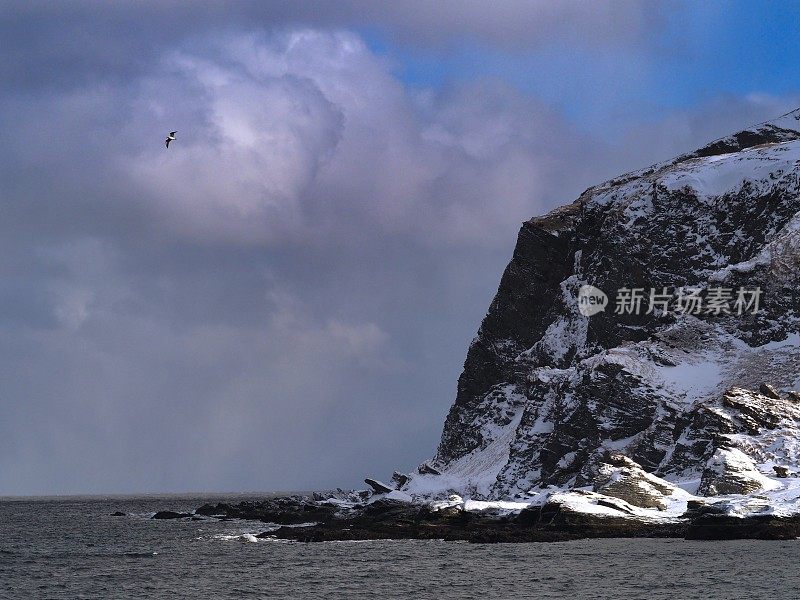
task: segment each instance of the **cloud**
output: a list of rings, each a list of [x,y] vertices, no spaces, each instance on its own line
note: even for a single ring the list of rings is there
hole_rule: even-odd
[[[218,27],[211,36],[160,41],[127,71],[96,63],[103,52],[68,45],[63,68],[75,70],[62,82],[28,83],[0,91],[0,121],[6,134],[0,154],[0,382],[0,493],[303,488],[358,484],[363,475],[385,476],[392,468],[410,468],[433,452],[467,346],[495,290],[521,221],[574,198],[589,184],[697,146],[710,138],[784,111],[785,97],[729,98],[622,127],[611,142],[582,133],[547,103],[498,81],[470,81],[437,90],[410,88],[397,78],[392,60],[371,50],[357,33],[328,28],[291,27],[274,31]],[[70,31],[85,6],[58,8]],[[125,16],[111,9],[98,15],[100,28]],[[465,4],[461,30],[477,19],[478,9]],[[211,24],[216,13],[212,6],[189,19]],[[179,140],[167,150],[162,136],[177,128]],[[30,60],[52,63],[51,47]],[[397,13],[411,31],[418,17]],[[88,59],[82,71],[71,52]],[[16,6],[25,19],[39,14]]]
[[[485,83],[466,86],[440,94],[411,94],[392,77],[388,63],[373,54],[354,34],[302,30],[276,36],[242,36],[217,43],[215,58],[175,52],[139,87],[127,132],[145,132],[154,140],[158,135],[152,124],[155,115],[162,130],[179,129],[179,138],[170,151],[159,153],[139,139],[136,155],[126,155],[114,168],[127,172],[126,186],[135,190],[176,234],[208,239],[278,243],[294,239],[349,239],[370,228],[424,238],[433,243],[488,241],[515,228],[520,215],[542,211],[547,184],[544,175],[580,136],[546,106],[501,85]],[[170,106],[194,106],[195,110],[171,111]],[[420,227],[420,214],[427,215],[426,226]]]
[[[170,51],[150,74],[117,86],[97,85],[55,94],[7,98],[4,106],[15,148],[5,166],[6,172],[40,171],[42,178],[15,192],[13,218],[20,224],[70,213],[69,219],[53,219],[56,232],[104,237],[111,226],[115,235],[129,236],[133,228],[146,228],[140,235],[171,235],[198,240],[282,244],[315,239],[320,246],[333,240],[344,243],[377,230],[424,239],[431,244],[489,242],[514,230],[522,215],[543,211],[556,189],[545,173],[571,159],[582,137],[548,106],[499,83],[474,83],[436,93],[407,91],[391,74],[391,65],[375,54],[353,33],[301,30],[282,34],[223,37],[203,52],[186,49]],[[164,132],[178,129],[178,139],[169,150],[163,148]],[[55,208],[46,193],[58,185],[59,203]]]
[[[433,449],[464,349],[488,300],[520,220],[539,207],[531,171],[542,177],[534,158],[545,153],[538,136],[558,118],[514,91],[480,87],[430,95],[407,91],[391,74],[391,66],[351,33],[300,30],[271,36],[219,37],[205,49],[174,48],[146,75],[121,83],[1,97],[0,112],[11,133],[2,162],[4,273],[6,282],[22,284],[21,293],[6,292],[9,324],[2,329],[4,401],[13,405],[3,426],[3,491],[85,491],[353,485],[366,472],[420,462]],[[179,140],[167,150],[161,139],[174,126]],[[530,106],[542,109],[537,120],[524,117]],[[473,244],[490,249],[474,257]],[[34,427],[46,441],[26,435]],[[519,167],[513,184],[505,177]]]
[[[681,12],[682,4],[658,2],[641,3],[630,0],[600,0],[589,5],[578,0],[563,0],[556,3],[545,0],[509,0],[491,5],[480,0],[400,0],[390,3],[377,3],[369,0],[315,1],[299,3],[288,0],[242,0],[233,4],[211,0],[189,6],[182,3],[146,0],[131,4],[115,4],[86,0],[64,4],[19,0],[4,3],[0,10],[0,31],[8,49],[0,60],[0,75],[17,85],[54,85],[85,84],[95,75],[130,75],[147,70],[167,46],[189,40],[206,39],[212,34],[248,29],[271,30],[309,26],[317,28],[381,29],[411,48],[454,45],[467,40],[517,50],[555,43],[592,47],[629,47],[648,42],[652,32],[662,27],[668,13]]]
[[[303,207],[300,203],[314,181],[320,169],[338,146],[344,127],[342,111],[324,95],[314,81],[285,69],[280,73],[260,75],[247,73],[240,64],[227,68],[183,54],[168,61],[164,75],[148,82],[136,104],[157,109],[165,126],[172,115],[170,103],[183,102],[202,107],[203,118],[199,122],[187,120],[165,127],[178,129],[178,138],[170,151],[158,154],[149,147],[119,167],[129,170],[130,185],[140,187],[145,197],[155,199],[155,209],[178,230],[202,236],[260,239],[271,233],[279,236],[281,231],[301,229]],[[188,80],[187,88],[198,90],[194,95],[168,91]],[[146,119],[152,112],[144,109],[140,115]]]

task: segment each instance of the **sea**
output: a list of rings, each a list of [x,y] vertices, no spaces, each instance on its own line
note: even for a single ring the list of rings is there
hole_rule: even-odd
[[[800,599],[800,541],[739,541],[711,542],[652,539],[599,539],[554,543],[498,544],[392,540],[357,542],[302,543],[259,539],[254,536],[268,528],[265,524],[242,521],[151,520],[157,510],[190,511],[204,503],[266,497],[262,495],[0,498],[0,599],[185,599],[266,598],[297,599],[592,599]],[[126,513],[125,517],[110,516],[117,511]]]

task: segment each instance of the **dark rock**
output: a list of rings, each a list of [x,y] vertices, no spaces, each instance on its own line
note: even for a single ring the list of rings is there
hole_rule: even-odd
[[[707,501],[699,499],[689,499],[687,502],[687,511],[692,511],[701,510],[710,505]]]
[[[189,513],[184,513],[166,510],[164,511],[159,511],[153,515],[152,519],[162,520],[171,519],[176,519],[187,518],[193,516]]]
[[[787,394],[788,399],[792,402],[800,402],[800,392],[796,391],[789,391]]]
[[[424,463],[418,467],[419,474],[426,474],[439,475],[440,473],[438,470],[426,463]]]
[[[463,511],[432,511],[430,507],[379,501],[367,507],[356,516],[346,519],[335,519],[312,527],[298,528],[281,528],[273,532],[266,532],[260,536],[309,542],[341,540],[396,539],[428,539],[459,540],[483,543],[547,541],[562,541],[584,537],[576,531],[564,531],[559,528],[520,526],[513,518],[482,515]]]
[[[598,505],[607,507],[624,513],[631,514],[635,514],[632,510],[623,503],[618,501],[605,498],[601,498],[596,501]]]
[[[387,493],[393,491],[394,489],[383,483],[374,479],[370,478],[365,478],[365,482],[377,493]]]
[[[780,399],[781,397],[780,393],[771,385],[765,382],[759,386],[759,393],[770,398],[776,399]]]
[[[631,518],[621,511],[620,517],[601,516],[573,511],[558,503],[549,502],[540,507],[532,507],[522,510],[513,522],[521,527],[554,532],[588,538],[601,537],[684,537],[686,529],[687,522],[652,523]]]
[[[196,514],[207,516],[221,516],[225,515],[225,505],[220,503],[216,505],[205,504],[195,510]]]
[[[777,477],[782,478],[788,478],[790,475],[790,471],[787,467],[778,465],[773,465],[773,469]]]
[[[225,503],[211,504],[206,504],[195,510],[195,514],[214,517],[221,520],[244,519],[286,525],[322,521],[328,519],[340,509],[336,506],[326,502],[315,501],[308,497],[300,496],[293,496],[254,501],[244,501],[234,504]]]
[[[127,513],[119,511],[117,511],[113,513],[110,516],[117,517],[127,516]]]
[[[687,510],[682,516],[682,518],[691,520],[701,515],[708,514],[725,514],[729,505],[723,502],[714,502],[698,499],[692,499],[687,501]]]
[[[401,489],[409,480],[408,475],[395,471],[392,477],[392,481],[397,485],[397,489]]]
[[[727,516],[727,503],[712,503],[702,500],[691,500],[684,518],[667,522],[651,522],[632,517],[626,503],[608,498],[597,498],[598,504],[619,510],[619,517],[577,512],[558,502],[548,502],[541,506],[529,507],[514,515],[485,512],[469,512],[456,508],[433,511],[432,506],[392,501],[384,498],[346,513],[331,511],[328,516],[307,527],[284,527],[262,533],[257,536],[308,542],[345,540],[398,539],[428,539],[459,540],[480,543],[563,541],[586,538],[631,537],[662,537],[698,539],[791,539],[800,533],[800,517],[782,518],[771,515],[757,515],[745,518]],[[215,506],[246,518],[262,521],[265,509],[285,511],[282,515],[271,513],[271,522],[290,523],[307,503],[302,497],[289,497],[247,502],[233,505],[220,504]],[[192,515],[162,510],[159,515],[180,515],[159,518],[180,518]]]
[[[762,516],[745,518],[714,514],[704,514],[691,521],[686,532],[686,539],[711,540],[752,539],[779,540],[793,540],[800,535],[800,522],[796,517],[786,518],[771,516]]]
[[[744,518],[727,516],[718,512],[714,505],[695,505],[696,514],[689,519],[669,522],[652,522],[631,518],[621,509],[619,518],[574,512],[557,503],[548,503],[543,506],[524,509],[517,517],[488,518],[480,514],[461,511],[456,514],[437,511],[421,506],[390,506],[386,504],[348,519],[335,519],[309,527],[298,528],[284,527],[257,536],[309,542],[345,540],[396,539],[425,539],[460,540],[479,543],[562,541],[585,538],[650,537],[700,539],[793,539],[800,534],[800,520],[796,518],[781,518],[768,515]]]

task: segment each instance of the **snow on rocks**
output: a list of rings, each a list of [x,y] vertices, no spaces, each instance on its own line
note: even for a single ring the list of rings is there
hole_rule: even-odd
[[[620,454],[610,454],[600,466],[595,481],[593,490],[597,492],[623,500],[632,505],[642,508],[653,508],[664,511],[667,507],[665,497],[673,494],[678,490],[675,486],[664,480],[648,473],[637,463]]]
[[[456,494],[451,494],[447,500],[437,501],[431,503],[431,508],[435,511],[453,508],[460,509],[464,509],[464,501],[462,497]]]
[[[397,490],[393,490],[387,493],[376,493],[368,500],[368,504],[374,503],[380,500],[385,500],[406,503],[412,503],[414,500],[410,494]]]
[[[700,491],[703,495],[712,496],[731,494],[749,494],[756,491],[773,489],[781,487],[779,483],[760,473],[751,459],[740,450],[733,448],[719,448],[708,462],[704,470],[700,486]]]
[[[574,513],[657,522],[673,521],[679,518],[686,512],[687,504],[693,497],[679,489],[675,491],[674,495],[667,497],[663,508],[646,508],[637,506],[615,496],[593,492],[583,489],[573,490],[551,494],[548,498],[548,502],[559,506],[563,509]]]
[[[364,481],[373,489],[376,494],[383,493],[388,493],[394,490],[394,488],[378,480],[370,478],[366,478]]]

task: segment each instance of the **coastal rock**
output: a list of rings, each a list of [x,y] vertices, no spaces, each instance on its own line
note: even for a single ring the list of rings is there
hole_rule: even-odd
[[[284,525],[308,523],[327,520],[337,513],[348,510],[360,504],[349,500],[340,500],[333,498],[323,501],[315,501],[311,497],[301,496],[284,497],[234,503],[205,504],[194,511],[196,515],[226,519],[245,519]]]
[[[440,473],[439,471],[428,464],[423,462],[418,468],[418,473],[421,474],[439,475]]]
[[[685,534],[686,539],[709,540],[755,539],[774,540],[796,540],[800,535],[800,521],[795,517],[779,517],[770,515],[743,519],[736,516],[713,514],[706,514],[692,521],[689,525]]]
[[[543,504],[532,505],[517,512],[505,512],[494,509],[466,509],[462,499],[452,498],[453,504],[440,507],[423,503],[410,503],[381,498],[346,513],[336,512],[319,521],[265,531],[253,539],[273,538],[309,542],[344,540],[419,539],[459,540],[477,543],[563,541],[594,537],[662,537],[702,539],[791,539],[800,532],[800,519],[774,516],[765,511],[767,505],[754,501],[746,505],[737,505],[728,501],[713,502],[699,499],[690,500],[684,518],[646,519],[637,518],[643,510],[621,499],[581,490],[556,494]],[[297,508],[297,497],[270,500],[288,512],[278,522],[290,522]],[[258,514],[239,511],[240,518],[258,519]]]
[[[386,495],[386,498],[392,500],[409,503],[413,502],[413,498],[408,494],[404,492],[397,490],[393,490]]]
[[[643,508],[655,508],[661,510],[666,509],[667,505],[665,497],[671,495],[676,489],[666,481],[644,471],[640,465],[624,456],[616,454],[607,457],[607,461],[600,465],[593,487],[594,491],[609,496],[623,500],[632,505]]]
[[[177,519],[184,518],[188,518],[193,515],[190,513],[185,513],[166,510],[156,512],[152,517],[152,519],[161,520]]]
[[[463,498],[456,494],[452,494],[445,500],[436,501],[431,503],[431,506],[434,511],[445,510],[459,511],[464,510],[465,506]]]
[[[409,475],[405,474],[395,471],[392,476],[392,480],[396,485],[398,489],[405,485],[410,479]]]
[[[762,489],[771,484],[770,480],[759,472],[751,459],[738,449],[721,449],[717,450],[708,462],[702,476],[699,490],[703,495],[712,496],[727,494],[748,494]]]
[[[388,493],[396,489],[391,487],[386,484],[374,479],[370,478],[366,478],[364,481],[373,489],[375,493]]]

